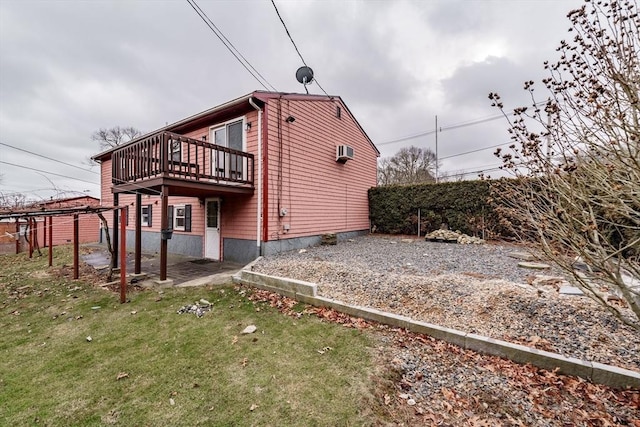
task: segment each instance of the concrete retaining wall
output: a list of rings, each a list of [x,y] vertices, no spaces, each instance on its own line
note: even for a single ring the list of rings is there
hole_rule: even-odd
[[[602,384],[618,388],[631,387],[640,388],[640,373],[633,371],[599,363],[586,361],[524,346],[452,329],[369,308],[352,305],[318,296],[316,284],[292,279],[271,276],[251,271],[252,263],[233,277],[234,283],[240,283],[281,294],[311,305],[328,307],[355,317],[406,329],[416,333],[426,334],[466,349],[506,358],[518,363],[525,364],[529,363],[535,366],[550,370],[558,369],[561,374],[578,376]]]

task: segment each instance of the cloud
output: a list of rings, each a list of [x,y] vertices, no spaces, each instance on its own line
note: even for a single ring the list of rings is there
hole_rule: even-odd
[[[186,2],[56,1],[0,1],[0,141],[80,165],[100,149],[89,140],[92,132],[101,127],[132,125],[146,132],[263,87],[236,60]],[[552,58],[557,42],[565,36],[566,12],[578,6],[580,1],[439,1],[421,2],[400,0],[392,2],[307,0],[294,2],[276,2],[290,32],[326,92],[342,96],[374,142],[383,142],[434,129],[436,114],[442,127],[495,114],[485,99],[489,91],[497,91],[516,105],[522,102],[521,82],[538,76],[544,60]],[[200,6],[223,33],[278,91],[303,93],[304,89],[295,79],[295,72],[302,64],[269,1],[255,2],[199,2]],[[457,154],[504,138],[504,123],[493,122],[439,133],[441,155]],[[51,185],[39,174],[0,164],[0,191],[30,190]],[[0,146],[0,157],[25,165],[30,164],[66,175],[74,175],[73,169]],[[434,134],[398,143],[379,146],[385,157],[410,144],[434,148]],[[456,157],[444,163],[447,168],[473,167],[489,160],[482,154]],[[84,191],[86,183],[51,177],[57,185]],[[311,93],[322,93],[318,85],[309,85]]]

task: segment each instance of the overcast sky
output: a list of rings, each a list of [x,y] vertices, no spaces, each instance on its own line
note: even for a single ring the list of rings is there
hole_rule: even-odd
[[[147,132],[263,87],[237,62],[186,1],[64,1],[0,0],[0,163],[0,193],[21,192],[34,199],[47,198],[62,191],[67,196],[84,192],[99,197],[99,175],[16,150],[8,145],[85,168],[89,157],[101,150],[90,138],[95,130],[116,125],[133,126]],[[330,94],[341,96],[385,158],[403,147],[412,145],[435,150],[435,134],[394,143],[390,141],[434,130],[436,114],[443,131],[438,134],[438,153],[442,160],[442,171],[450,173],[488,169],[500,165],[491,148],[466,155],[459,154],[509,141],[504,119],[446,130],[450,127],[499,115],[487,98],[488,92],[500,92],[508,109],[528,103],[521,82],[544,78],[543,61],[557,59],[555,49],[570,27],[565,13],[582,5],[579,0],[427,1],[275,1],[291,35],[321,86]],[[295,70],[302,65],[269,0],[227,1],[196,0],[212,21],[278,92],[305,92],[295,78]],[[307,87],[311,93],[323,93],[315,83]],[[33,171],[24,167],[65,175],[74,179]]]

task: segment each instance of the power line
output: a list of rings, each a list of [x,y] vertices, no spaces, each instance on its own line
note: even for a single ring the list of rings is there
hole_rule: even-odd
[[[417,138],[421,136],[425,136],[436,133],[436,130],[428,130],[430,131],[426,131],[411,135],[392,140],[380,143],[376,143],[375,145],[378,146],[387,145],[395,143],[413,139]]]
[[[276,5],[274,0],[271,0],[271,2],[279,19],[283,26],[287,35],[301,60],[303,64],[308,67],[307,64],[298,48],[291,35]],[[320,84],[314,76],[314,81],[326,96],[331,97],[328,94]]]
[[[93,170],[84,168],[56,159],[43,155],[24,149],[0,142],[0,145],[4,146],[23,152],[36,156],[52,161],[68,166],[85,171],[93,173],[99,175],[99,173]]]
[[[500,119],[506,116],[510,116],[515,114],[515,112],[511,112],[477,119],[473,119],[457,123],[447,126],[442,126],[437,129],[428,130],[411,135],[388,141],[374,144],[377,146],[387,145],[412,139],[436,133],[437,131],[441,132],[466,127],[472,126]],[[546,101],[535,103],[534,106],[539,106],[547,103]]]
[[[277,7],[274,0],[271,0],[271,2],[279,19],[283,26],[285,30],[287,35],[294,47],[303,64],[307,66],[306,62],[301,54],[290,33],[282,17],[281,16]]]
[[[466,171],[457,171],[457,173],[452,173],[443,177],[446,178],[453,177],[464,176],[472,174],[477,174],[494,171],[500,170],[503,168],[499,167],[493,167],[489,168],[486,168],[478,170],[465,172]]]
[[[440,157],[439,160],[442,160],[446,159],[460,156],[486,150],[488,149],[495,148],[508,144],[512,143],[511,141],[507,142],[490,146],[488,146],[469,151],[456,154],[443,157]]]
[[[99,185],[99,183],[92,182],[88,181],[78,178],[64,175],[35,168],[27,167],[29,166],[20,165],[8,162],[0,161],[0,163],[12,166],[30,170],[44,173],[61,177],[79,181],[95,185]]]
[[[189,4],[203,21],[217,37],[242,66],[258,81],[258,83],[268,91],[270,90],[267,85],[271,87],[271,90],[278,92],[277,91],[274,86],[270,84],[268,80],[262,76],[240,52],[228,39],[216,25],[211,20],[207,15],[197,4],[195,0],[186,0]]]

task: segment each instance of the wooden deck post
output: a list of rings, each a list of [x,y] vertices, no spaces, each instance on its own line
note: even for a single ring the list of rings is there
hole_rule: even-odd
[[[29,258],[32,258],[33,252],[33,239],[34,235],[33,230],[33,219],[28,217],[29,242]]]
[[[120,263],[120,303],[126,303],[126,216],[126,211],[123,207],[120,210],[120,227],[121,237],[120,246],[121,244],[120,253],[121,258]]]
[[[53,239],[52,231],[53,233],[52,220],[53,216],[49,216],[48,227],[49,242],[48,259],[48,264],[50,268],[52,265],[53,243],[52,245]],[[47,233],[45,229],[45,237]]]
[[[47,217],[44,217],[44,222],[43,239],[43,248],[46,247],[47,247]]]
[[[20,229],[19,218],[16,218],[15,233],[16,231],[15,242],[15,253],[17,254],[19,253],[20,245]]]
[[[167,257],[168,241],[163,234],[169,229],[168,220],[168,186],[161,186],[161,235],[160,258],[160,280],[163,281],[167,279]]]
[[[141,274],[141,226],[142,202],[142,196],[140,193],[136,193],[135,218],[135,249],[134,274]]]
[[[74,268],[73,278],[78,280],[79,276],[79,215],[74,213],[73,218],[73,260],[74,264],[73,268]]]
[[[114,269],[118,267],[118,223],[118,209],[113,209],[113,223],[112,227],[113,233],[113,241],[112,250],[113,248],[112,266]],[[117,207],[119,202],[118,193],[113,194],[113,202],[115,207]],[[108,234],[109,230],[106,231]]]

